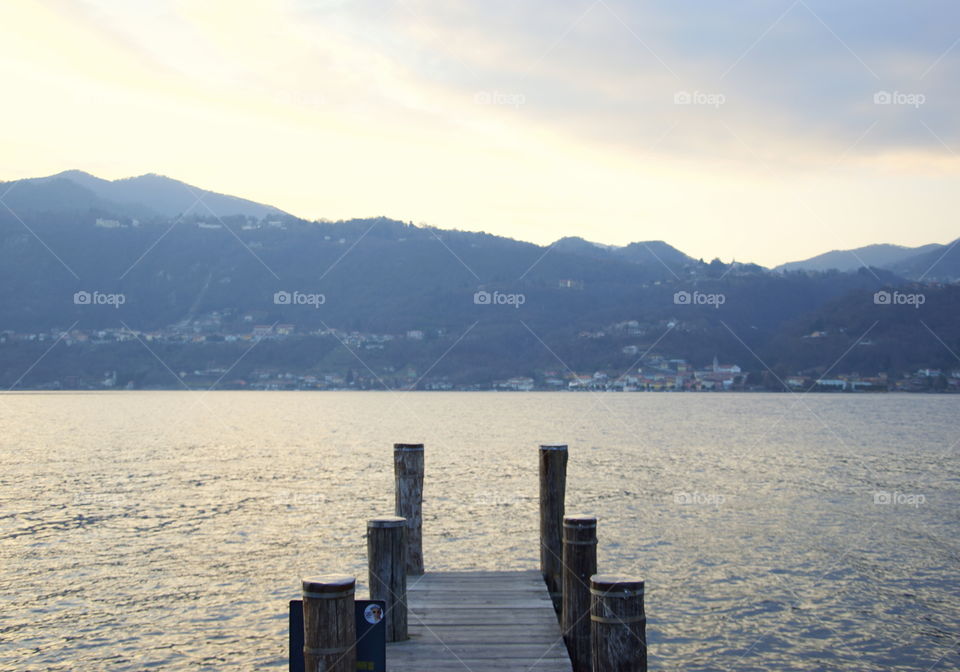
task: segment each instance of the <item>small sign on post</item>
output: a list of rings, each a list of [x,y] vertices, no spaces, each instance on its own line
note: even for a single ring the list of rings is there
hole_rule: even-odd
[[[357,662],[356,667],[357,671],[374,672],[386,672],[386,602],[382,600],[356,600],[355,605],[356,612],[357,654]]]
[[[381,600],[355,600],[356,631],[356,670],[366,672],[386,672],[386,602]],[[302,600],[291,600],[289,604],[289,672],[305,672],[303,653],[304,640]]]

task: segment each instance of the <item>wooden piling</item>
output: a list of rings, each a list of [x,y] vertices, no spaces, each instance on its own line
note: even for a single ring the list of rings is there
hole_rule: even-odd
[[[394,447],[395,479],[395,514],[406,519],[407,536],[406,570],[408,574],[420,575],[424,573],[424,563],[422,549],[422,504],[424,469],[424,444],[408,444],[396,443]]]
[[[593,670],[597,672],[647,672],[646,625],[644,605],[644,581],[633,577],[606,575],[593,575],[590,580],[592,660]]]
[[[597,517],[585,515],[566,515],[563,520],[563,568],[561,625],[564,638],[573,666],[573,672],[591,672],[591,623],[589,618],[591,607],[590,578],[597,572]]]
[[[303,580],[304,666],[305,672],[355,672],[356,662],[355,577],[344,575],[324,575]]]
[[[369,520],[367,524],[367,538],[369,585],[370,599],[386,601],[385,609],[386,641],[392,642],[408,640],[407,590],[406,577],[406,521],[403,517],[389,516]]]
[[[568,454],[567,445],[541,445],[539,453],[540,502],[540,567],[556,609],[560,610],[562,587],[562,521],[564,512],[566,472]]]

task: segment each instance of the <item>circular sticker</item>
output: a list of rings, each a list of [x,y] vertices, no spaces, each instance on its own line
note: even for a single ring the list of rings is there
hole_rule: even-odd
[[[383,618],[383,610],[380,605],[372,604],[366,607],[364,611],[364,616],[367,622],[371,624],[379,623]]]

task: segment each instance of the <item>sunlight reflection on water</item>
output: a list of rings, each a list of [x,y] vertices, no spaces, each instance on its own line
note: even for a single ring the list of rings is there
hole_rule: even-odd
[[[300,576],[330,571],[355,573],[365,590],[365,519],[393,511],[392,443],[406,441],[426,443],[424,550],[428,569],[524,569],[538,566],[536,448],[541,442],[570,444],[567,510],[599,515],[600,569],[640,573],[646,578],[651,669],[735,670],[929,669],[957,668],[960,615],[958,398],[903,395],[617,394],[130,392],[4,395],[0,408],[0,667],[7,669],[286,669],[286,601],[297,594]]]

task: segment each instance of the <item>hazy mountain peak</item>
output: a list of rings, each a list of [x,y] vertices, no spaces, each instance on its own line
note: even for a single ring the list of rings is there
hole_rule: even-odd
[[[789,262],[776,267],[777,271],[800,270],[824,271],[828,270],[853,271],[864,266],[883,268],[890,268],[911,257],[928,253],[943,246],[936,244],[930,244],[913,248],[894,244],[873,244],[858,248],[843,250],[833,250],[805,260]]]
[[[79,180],[91,180],[106,181],[82,170],[74,169],[69,169],[48,177],[47,179],[55,179],[59,178]]]
[[[560,238],[552,246],[559,251],[602,259],[617,259],[640,265],[661,269],[665,267],[675,274],[679,273],[680,269],[695,260],[662,240],[632,242],[625,246],[607,245],[586,240],[576,236]]]
[[[114,180],[106,180],[77,169],[71,169],[48,177],[23,180],[19,182],[43,185],[59,181],[67,181],[91,192],[89,201],[97,201],[98,206],[109,209],[111,203],[124,212],[137,211],[143,216],[154,215],[173,217],[189,211],[196,214],[224,217],[234,215],[243,215],[261,218],[265,216],[287,214],[277,208],[245,199],[209,191],[163,175],[151,173]]]
[[[600,249],[614,249],[616,246],[605,245],[587,240],[579,236],[566,236],[555,241],[551,246],[557,248],[577,248],[592,247]]]

